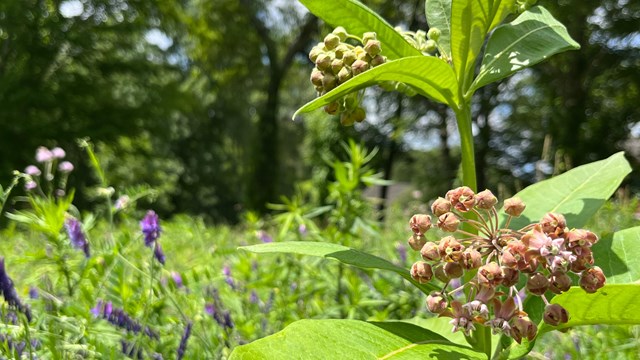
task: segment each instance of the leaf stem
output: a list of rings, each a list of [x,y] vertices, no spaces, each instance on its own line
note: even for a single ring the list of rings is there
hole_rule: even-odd
[[[475,192],[477,188],[475,160],[474,145],[472,128],[471,111],[470,105],[464,102],[458,108],[454,108],[460,137],[462,162],[462,179],[463,185],[467,186]]]

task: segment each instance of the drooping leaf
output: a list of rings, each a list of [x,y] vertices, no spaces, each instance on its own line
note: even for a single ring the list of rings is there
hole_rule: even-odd
[[[462,87],[463,93],[469,88],[473,79],[476,60],[487,35],[498,24],[513,10],[515,0],[460,0],[452,2],[451,17],[451,56],[457,78]]]
[[[613,284],[634,283],[640,281],[640,226],[622,230],[614,233],[614,235],[603,238],[597,243],[592,248],[596,265],[601,267],[607,278],[607,284]]]
[[[422,291],[428,293],[437,288],[430,284],[420,284],[413,280],[408,270],[379,257],[337,244],[321,242],[301,241],[293,241],[291,242],[278,242],[245,246],[239,248],[244,250],[256,253],[286,253],[329,258],[334,259],[346,264],[362,268],[371,269],[378,269],[395,272],[416,286]]]
[[[395,59],[410,56],[422,55],[419,51],[405,40],[402,35],[395,30],[392,26],[381,17],[363,4],[354,0],[300,0],[300,2],[308,8],[310,12],[317,16],[327,23],[334,27],[342,26],[351,34],[361,37],[364,32],[376,32],[377,38],[381,42],[384,55],[391,59]]]
[[[454,106],[458,103],[456,79],[452,69],[447,63],[438,58],[429,56],[417,56],[404,58],[383,64],[354,77],[326,94],[309,102],[295,112],[294,118],[301,113],[313,111],[341,98],[350,93],[386,81],[398,81],[413,86],[421,95],[449,105]]]
[[[583,226],[587,221],[617,189],[624,178],[631,170],[623,152],[619,152],[606,159],[580,166],[558,176],[532,185],[515,195],[520,198],[526,203],[526,209],[520,217],[512,220],[510,227],[516,229],[540,220],[548,212],[558,212],[565,216],[568,226],[577,228]]]
[[[450,30],[451,28],[451,0],[426,0],[425,7],[425,12],[429,28],[438,28],[441,33],[438,43],[439,47],[446,53],[445,56],[449,57],[451,53],[451,34]]]
[[[589,294],[579,287],[572,287],[569,291],[554,297],[550,302],[559,304],[565,308],[569,315],[569,322],[556,327],[541,323],[538,328],[538,337],[552,330],[584,325],[605,324],[640,324],[640,289],[640,284],[617,284],[615,285],[607,285],[593,294]],[[525,342],[519,346],[516,342],[509,350],[509,359],[515,359],[525,355],[535,346],[535,340],[529,343]]]
[[[555,54],[568,50],[580,49],[580,45],[571,38],[564,25],[557,21],[544,7],[536,6],[522,14],[511,23],[499,26],[490,37],[486,49],[480,71],[472,86],[471,92],[483,86],[506,77],[526,67],[532,66]]]
[[[235,348],[229,360],[292,359],[337,359],[370,360],[427,359],[433,358],[444,359],[486,359],[486,355],[470,348],[450,342],[443,337],[419,326],[401,322],[368,322],[353,320],[302,320],[293,323],[278,333],[242,346]]]

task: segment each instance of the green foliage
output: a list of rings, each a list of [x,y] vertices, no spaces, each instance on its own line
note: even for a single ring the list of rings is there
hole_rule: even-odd
[[[640,240],[640,227],[632,227],[614,233],[600,240],[593,248],[594,255],[607,277],[607,283],[612,284],[637,283],[640,279],[640,256],[637,245]]]
[[[451,6],[452,0],[425,0],[425,13],[430,28],[436,28],[442,32],[438,41],[438,45],[445,54],[451,54]]]

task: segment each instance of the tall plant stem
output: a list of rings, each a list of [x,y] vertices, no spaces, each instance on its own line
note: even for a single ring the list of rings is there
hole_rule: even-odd
[[[462,179],[463,185],[467,186],[474,191],[477,191],[477,181],[475,163],[475,158],[473,138],[472,128],[471,111],[470,105],[464,101],[460,106],[454,109],[456,116],[461,145],[462,169]]]

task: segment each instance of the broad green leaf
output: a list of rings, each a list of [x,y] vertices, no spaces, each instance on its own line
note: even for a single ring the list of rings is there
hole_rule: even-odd
[[[438,41],[439,46],[445,53],[445,57],[450,57],[451,51],[450,37],[451,21],[451,4],[452,0],[426,0],[425,7],[425,13],[429,28],[437,28],[442,32]]]
[[[569,315],[569,322],[556,327],[541,323],[538,329],[538,338],[546,332],[554,330],[584,325],[605,324],[640,324],[640,288],[640,284],[618,284],[614,285],[607,285],[593,294],[588,294],[579,287],[572,287],[569,291],[554,297],[550,302],[559,304],[565,308]],[[525,355],[533,348],[535,341],[529,343],[525,342],[519,346],[516,342],[509,350],[509,358],[514,359]]]
[[[555,54],[568,50],[580,49],[580,45],[571,38],[564,25],[559,22],[543,7],[537,6],[525,12],[512,22],[498,27],[490,37],[486,49],[480,71],[472,86],[471,92],[483,86],[506,77],[526,67],[532,66]]]
[[[603,238],[597,243],[592,248],[594,254],[595,264],[601,267],[607,278],[607,284],[636,283],[640,280],[640,226],[619,231],[610,236]]]
[[[430,284],[420,284],[413,280],[408,270],[379,257],[337,244],[322,242],[300,241],[293,241],[291,242],[278,242],[262,244],[240,247],[240,249],[256,253],[287,253],[312,256],[330,258],[334,259],[346,264],[362,268],[387,270],[398,274],[427,294],[431,291],[437,288]]]
[[[404,58],[388,62],[365,72],[351,79],[324,95],[309,102],[295,112],[294,118],[301,113],[313,111],[341,98],[349,93],[380,83],[388,81],[398,81],[413,86],[417,92],[424,96],[454,107],[458,103],[457,94],[457,85],[454,73],[450,66],[439,58],[428,56],[417,56]]]
[[[278,333],[242,346],[235,348],[229,360],[292,359],[348,359],[352,360],[415,359],[486,359],[486,355],[470,348],[450,342],[443,337],[419,326],[401,322],[368,322],[353,320],[302,320],[293,323]]]
[[[476,60],[484,43],[487,34],[496,26],[513,10],[515,1],[511,0],[461,0],[452,2],[451,17],[451,56],[457,78],[464,93],[470,87],[474,72]]]
[[[510,227],[516,229],[538,221],[548,212],[558,212],[565,216],[568,226],[577,228],[583,226],[587,221],[617,189],[624,178],[631,170],[623,152],[619,152],[606,159],[577,167],[565,173],[547,180],[531,185],[515,195],[520,198],[526,203],[526,209],[520,217],[512,220]]]
[[[392,26],[381,17],[363,4],[354,0],[300,0],[301,3],[308,8],[310,12],[317,16],[330,25],[335,27],[342,26],[351,34],[361,37],[364,32],[375,32],[382,45],[383,54],[390,59],[395,59],[410,56],[422,55],[419,51],[405,40],[402,35],[395,30]]]

